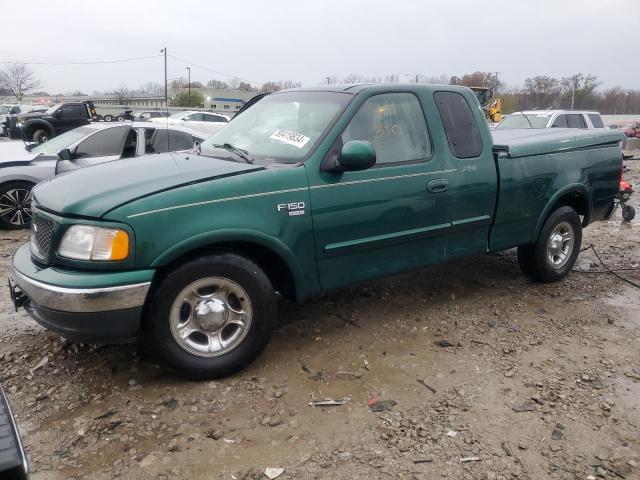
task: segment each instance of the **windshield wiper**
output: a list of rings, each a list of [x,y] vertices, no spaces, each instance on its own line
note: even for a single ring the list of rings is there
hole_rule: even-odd
[[[248,156],[248,151],[246,150],[235,147],[229,143],[225,143],[223,144],[214,144],[213,147],[223,149],[231,152],[235,154],[247,163],[252,165],[255,161]]]

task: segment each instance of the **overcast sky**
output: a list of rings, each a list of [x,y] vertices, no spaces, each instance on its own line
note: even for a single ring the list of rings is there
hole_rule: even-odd
[[[500,72],[500,79],[510,85],[520,85],[526,77],[544,74],[560,77],[579,72],[596,74],[605,87],[640,88],[640,63],[637,58],[639,9],[638,0],[472,0],[332,0],[154,1],[116,0],[100,1],[30,0],[26,2],[3,0],[0,6],[2,21],[1,61],[43,62],[56,63],[109,60],[158,55],[166,44],[169,54],[221,72],[260,83],[269,80],[298,80],[306,86],[320,84],[328,74],[341,78],[350,73],[381,76],[395,72],[403,82],[418,72],[427,75],[459,75],[479,70]],[[148,81],[163,82],[162,57],[108,65],[57,66],[33,66],[46,91],[57,94],[79,89],[88,93],[125,86],[133,89]],[[191,79],[205,82],[211,78],[226,80],[226,76],[193,66]],[[185,64],[169,57],[169,78],[185,75]]]

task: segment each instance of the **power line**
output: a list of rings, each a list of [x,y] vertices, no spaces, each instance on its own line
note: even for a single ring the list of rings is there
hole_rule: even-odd
[[[137,57],[133,58],[110,60],[93,61],[83,62],[64,62],[60,63],[40,62],[0,61],[0,64],[19,64],[34,65],[57,66],[82,65],[111,64],[143,60],[161,57],[163,55],[152,55],[154,56]]]
[[[240,77],[226,73],[215,70],[208,67],[191,62],[174,56],[169,54],[168,56],[173,59],[177,60],[189,65],[209,71],[216,74],[231,78],[236,78],[240,80],[255,84],[260,84],[264,82],[260,82]]]

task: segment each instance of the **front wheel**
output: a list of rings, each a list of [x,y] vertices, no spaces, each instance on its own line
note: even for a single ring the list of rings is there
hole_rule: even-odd
[[[254,262],[245,257],[230,252],[199,257],[178,267],[163,277],[151,301],[143,332],[143,339],[148,339],[153,351],[157,353],[165,363],[179,374],[192,379],[208,379],[226,376],[242,369],[254,360],[265,348],[275,327],[276,317],[276,297],[269,278]]]
[[[48,131],[40,129],[35,131],[32,136],[32,141],[36,143],[41,144],[46,142],[50,139],[50,135]]]
[[[34,185],[28,182],[15,181],[0,185],[0,228],[11,230],[15,230],[29,228],[31,223],[31,190]]]
[[[622,209],[622,214],[623,220],[627,222],[631,222],[635,217],[635,210],[633,206],[628,205],[624,205]]]
[[[533,244],[518,247],[518,261],[522,271],[533,280],[546,283],[558,281],[565,277],[572,269],[577,259],[580,250],[582,238],[582,227],[579,216],[573,208],[566,206],[557,209],[548,217],[543,226],[537,241]]]

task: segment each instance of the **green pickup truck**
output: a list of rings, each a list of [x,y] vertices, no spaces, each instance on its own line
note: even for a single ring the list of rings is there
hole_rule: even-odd
[[[610,215],[621,175],[623,133],[611,130],[550,129],[490,132],[475,94],[465,87],[396,84],[298,89],[267,95],[193,151],[114,161],[62,175],[39,184],[33,191],[32,238],[16,252],[9,277],[13,300],[41,324],[69,338],[87,342],[115,342],[140,336],[164,362],[192,379],[225,376],[246,366],[263,351],[276,324],[278,294],[294,301],[357,282],[472,255],[517,247],[520,266],[534,281],[558,281],[569,273],[579,253],[583,226]]]

